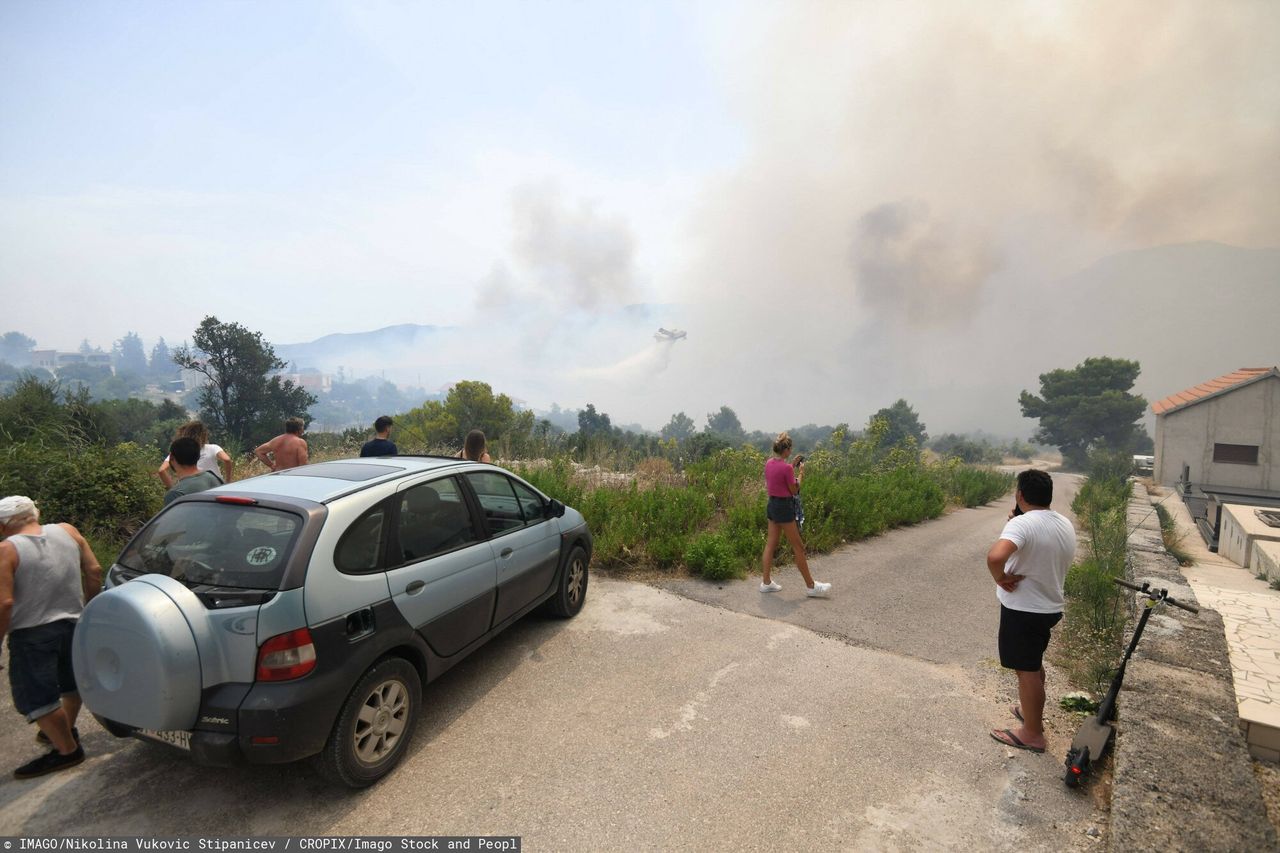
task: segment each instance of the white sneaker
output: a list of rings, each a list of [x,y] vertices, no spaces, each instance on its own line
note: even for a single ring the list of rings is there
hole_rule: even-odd
[[[760,585],[760,592],[764,593],[781,591],[782,587],[777,581],[772,581],[766,585],[763,581]]]
[[[832,584],[828,582],[819,582],[815,581],[813,587],[805,589],[807,597],[827,597],[831,589]]]

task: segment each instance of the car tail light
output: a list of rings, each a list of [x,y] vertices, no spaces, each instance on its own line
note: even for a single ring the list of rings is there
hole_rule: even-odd
[[[311,672],[316,667],[316,651],[308,629],[304,628],[271,638],[260,647],[258,658],[256,677],[258,681],[281,681],[299,678]]]

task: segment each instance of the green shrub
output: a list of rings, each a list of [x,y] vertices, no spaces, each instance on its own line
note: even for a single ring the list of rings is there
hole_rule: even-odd
[[[79,527],[89,544],[104,572],[113,564],[123,550],[130,537],[89,527]]]
[[[735,556],[733,549],[721,533],[704,533],[691,540],[685,554],[685,561],[689,568],[709,580],[722,580],[745,577],[746,571],[742,561]]]
[[[682,563],[707,577],[740,576],[759,563],[766,536],[764,470],[766,454],[749,447],[721,449],[708,458],[685,465],[683,484],[663,478],[649,485],[591,487],[564,456],[541,466],[518,468],[518,472],[541,490],[577,508],[587,520],[595,537],[595,557],[601,565],[625,567],[645,565],[666,569]],[[908,447],[877,451],[873,436],[849,443],[842,433],[833,433],[828,445],[808,456],[803,492],[806,520],[803,537],[807,551],[826,552],[848,542],[941,515],[949,503],[979,504],[1009,491],[1013,478],[988,469],[970,469],[954,461],[935,466],[922,464],[918,453]],[[780,564],[791,559],[790,547],[784,540],[777,556]]]
[[[1015,476],[994,469],[960,464],[958,459],[947,459],[932,467],[935,477],[944,491],[949,501],[965,507],[981,506],[1007,494],[1014,488]]]
[[[1128,480],[1128,459],[1117,454],[1099,454],[1092,458],[1089,477],[1082,485],[1072,506],[1086,534],[1083,558],[1069,569],[1065,585],[1067,603],[1062,633],[1062,661],[1073,683],[1099,690],[1108,678],[1118,658],[1127,613],[1127,596],[1112,580],[1126,578],[1128,567],[1127,539],[1127,507],[1132,487]]]
[[[160,509],[164,489],[152,473],[159,464],[155,454],[128,443],[111,447],[71,443],[45,444],[38,439],[0,447],[0,494],[25,494],[35,499],[46,522],[69,522],[84,530],[98,531],[107,536],[121,537],[130,535]]]
[[[1065,594],[1070,600],[1070,620],[1085,625],[1089,631],[1108,637],[1118,634],[1124,620],[1123,596],[1117,594],[1117,587],[1112,581],[1118,576],[1107,567],[1090,558],[1071,566],[1068,572],[1065,585]]]

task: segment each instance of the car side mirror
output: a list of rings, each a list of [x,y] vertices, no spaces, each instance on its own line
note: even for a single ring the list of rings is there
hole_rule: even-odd
[[[563,503],[555,499],[550,499],[544,508],[545,517],[550,518],[559,518],[564,516],[566,508]]]

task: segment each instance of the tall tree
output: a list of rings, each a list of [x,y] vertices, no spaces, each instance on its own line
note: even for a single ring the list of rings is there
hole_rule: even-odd
[[[580,438],[585,440],[598,435],[611,435],[613,430],[610,417],[607,413],[598,412],[593,404],[589,404],[578,413],[578,430]]]
[[[696,423],[682,411],[672,415],[670,422],[663,427],[660,434],[663,439],[686,440],[696,432]]]
[[[917,447],[923,447],[928,437],[924,426],[915,410],[903,399],[899,399],[891,406],[878,410],[869,420],[869,424],[880,418],[887,422],[888,428],[881,440],[881,446],[890,447],[902,444],[909,437],[914,439]]]
[[[145,350],[140,336],[131,331],[113,345],[114,362],[117,375],[125,375],[141,379],[146,375],[148,366]]]
[[[258,332],[252,332],[237,323],[222,323],[214,316],[206,316],[193,334],[193,346],[183,346],[174,351],[173,359],[180,367],[202,374],[206,381],[197,396],[202,418],[214,433],[226,436],[245,448],[280,430],[286,417],[298,416],[309,422],[309,408],[317,403],[316,397],[292,382],[270,374],[285,368],[285,362],[276,356],[272,347]]]
[[[1072,369],[1056,369],[1040,376],[1041,393],[1038,397],[1025,390],[1021,392],[1019,400],[1024,417],[1039,419],[1040,425],[1034,436],[1034,441],[1059,447],[1068,466],[1082,470],[1087,464],[1089,450],[1097,448],[1128,452],[1145,433],[1136,422],[1142,415],[1148,403],[1142,396],[1129,393],[1140,373],[1139,361],[1105,357],[1089,358]]]
[[[169,381],[177,374],[178,367],[173,360],[171,351],[162,336],[152,348],[148,366],[151,378],[159,382]]]
[[[532,411],[517,411],[511,398],[505,394],[494,395],[489,383],[463,380],[453,386],[443,401],[432,400],[396,418],[397,433],[405,440],[431,447],[461,447],[467,433],[474,428],[482,430],[490,444],[505,437],[521,438],[530,434],[535,423]]]
[[[31,359],[30,352],[37,345],[35,340],[17,331],[10,331],[0,337],[0,360],[16,366],[22,366],[30,363]]]
[[[733,443],[741,442],[745,436],[745,432],[735,411],[726,405],[721,407],[719,411],[707,414],[707,431],[715,434]]]

